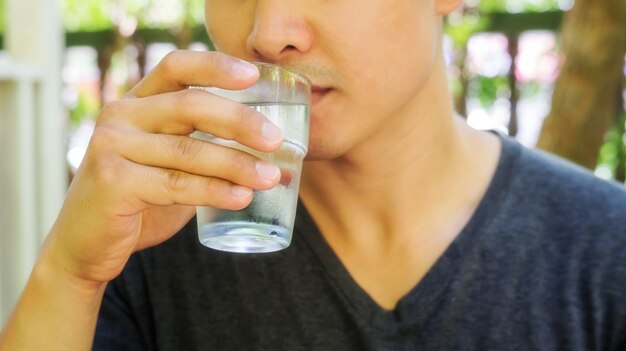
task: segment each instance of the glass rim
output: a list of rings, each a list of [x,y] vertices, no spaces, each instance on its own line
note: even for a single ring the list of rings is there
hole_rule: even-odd
[[[265,67],[287,71],[287,72],[296,76],[300,79],[304,81],[309,87],[312,87],[313,85],[310,79],[305,75],[294,69],[283,66],[276,64],[269,63],[263,62],[255,61],[251,63],[258,67],[261,66],[261,67]]]

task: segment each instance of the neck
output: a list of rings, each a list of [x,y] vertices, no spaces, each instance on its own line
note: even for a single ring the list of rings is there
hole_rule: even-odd
[[[389,119],[386,125],[342,157],[330,160],[306,162],[303,171],[301,193],[302,200],[328,240],[339,240],[351,245],[388,245],[395,242],[405,242],[407,236],[418,239],[421,231],[425,235],[443,224],[461,226],[470,216],[483,194],[497,160],[495,138],[473,131],[462,121],[454,115],[446,85],[445,70],[442,63],[434,71],[429,83],[414,99]],[[477,161],[475,156],[478,152],[483,158]],[[452,212],[458,219],[450,218]],[[438,85],[433,82],[444,82]]]

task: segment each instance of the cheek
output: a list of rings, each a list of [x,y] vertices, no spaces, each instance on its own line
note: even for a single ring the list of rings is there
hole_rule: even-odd
[[[354,57],[348,71],[346,83],[347,102],[362,114],[375,115],[389,115],[400,106],[405,104],[418,93],[421,87],[425,85],[432,70],[436,48],[432,38],[425,38],[419,43],[399,40],[395,42],[388,40],[386,44],[382,44],[375,50],[367,51],[360,55]]]
[[[360,25],[349,24],[340,34],[342,43],[335,43],[342,48],[340,61],[348,63],[342,69],[345,73],[346,83],[350,84],[354,92],[365,95],[382,94],[389,96],[403,95],[402,91],[415,89],[417,85],[421,84],[432,68],[433,61],[438,49],[436,38],[437,18],[434,14],[434,9],[419,9],[415,3],[426,3],[421,1],[411,1],[412,6],[406,6],[400,9],[376,9],[381,13],[387,14],[369,20],[359,20]],[[374,104],[379,103],[378,98],[363,102]],[[403,6],[410,2],[402,1]]]
[[[331,53],[332,63],[342,74],[343,81],[342,88],[332,103],[312,121],[311,146],[311,158],[321,158],[332,155],[339,155],[358,144],[381,127],[383,123],[413,98],[425,83],[432,71],[434,58],[438,50],[436,36],[436,17],[422,16],[395,15],[391,16],[360,25],[365,20],[359,20],[357,24],[350,23],[335,32],[335,36],[329,36],[328,47],[333,49]]]

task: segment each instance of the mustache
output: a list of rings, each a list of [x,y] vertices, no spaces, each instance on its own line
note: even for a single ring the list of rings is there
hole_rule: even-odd
[[[334,85],[338,84],[343,80],[337,71],[329,68],[314,64],[305,63],[301,62],[288,62],[283,65],[288,68],[298,72],[306,76],[315,84]]]

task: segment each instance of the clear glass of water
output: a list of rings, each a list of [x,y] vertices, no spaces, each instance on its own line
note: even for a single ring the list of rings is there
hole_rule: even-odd
[[[229,99],[243,103],[260,112],[283,130],[284,140],[280,148],[273,153],[264,153],[253,150],[234,141],[218,138],[206,133],[196,131],[191,135],[196,138],[241,150],[278,166],[281,171],[281,180],[275,188],[264,191],[254,191],[252,203],[244,209],[235,211],[219,209],[206,206],[197,206],[197,217],[199,240],[205,246],[222,251],[245,253],[256,253],[277,251],[288,247],[291,241],[298,198],[298,193],[302,163],[307,152],[309,131],[309,114],[311,83],[308,78],[292,70],[276,65],[261,63],[255,63],[259,70],[260,77],[256,84],[246,89],[233,91],[214,88],[198,88]]]

